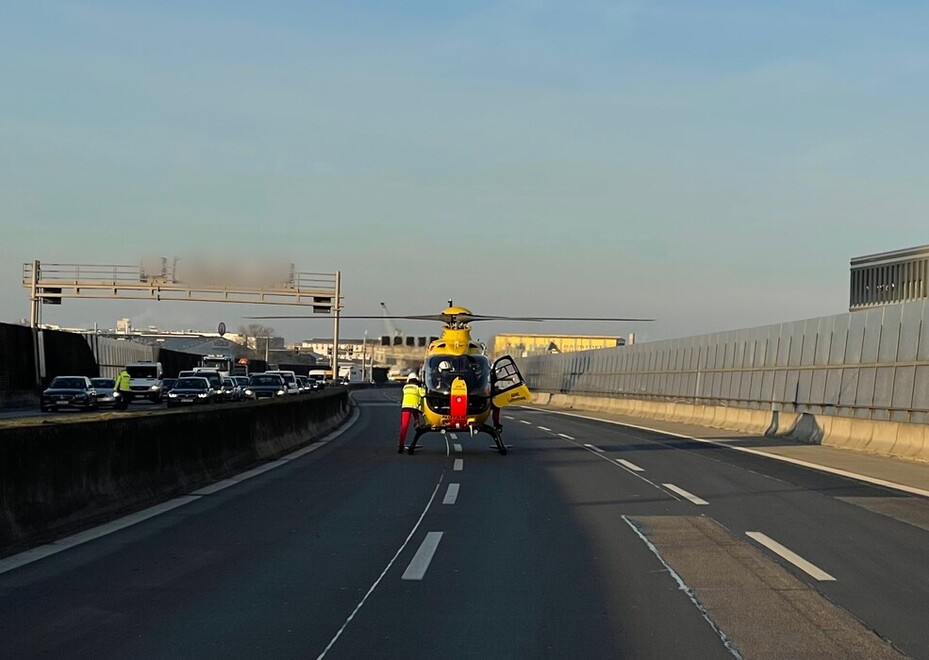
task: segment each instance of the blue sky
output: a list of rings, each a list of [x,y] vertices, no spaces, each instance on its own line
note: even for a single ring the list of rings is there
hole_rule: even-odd
[[[846,305],[848,260],[853,256],[929,243],[929,46],[929,6],[916,2],[526,2],[35,2],[0,7],[0,321],[25,317],[29,306],[19,282],[21,263],[37,258],[47,262],[136,263],[146,255],[185,256],[220,251],[233,260],[252,254],[275,255],[305,271],[343,271],[347,313],[378,314],[381,299],[396,313],[432,313],[450,297],[480,313],[501,314],[655,316],[652,326],[604,325],[489,326],[485,331],[590,332],[664,338],[843,312]],[[233,329],[257,309],[234,306],[69,301],[44,315],[47,323],[108,325],[127,315],[139,325],[212,328],[220,319]],[[291,339],[327,334],[328,321],[272,323]],[[347,325],[349,334],[382,332],[377,321]],[[432,327],[409,326],[410,334],[428,334]]]

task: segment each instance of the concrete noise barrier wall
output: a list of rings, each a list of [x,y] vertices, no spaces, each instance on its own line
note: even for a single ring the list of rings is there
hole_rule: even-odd
[[[801,321],[604,349],[552,355],[529,355],[518,362],[531,390],[589,396],[618,397],[695,405],[910,423],[929,423],[929,302],[917,301]]]
[[[114,413],[105,419],[0,427],[0,549],[25,543],[81,522],[140,507],[174,495],[184,493],[264,459],[275,458],[329,432],[343,422],[351,411],[347,391],[341,389],[288,400],[134,415]]]

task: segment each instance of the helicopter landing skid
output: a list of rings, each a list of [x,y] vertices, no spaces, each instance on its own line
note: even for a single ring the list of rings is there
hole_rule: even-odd
[[[485,424],[480,427],[473,430],[472,435],[478,432],[485,432],[492,436],[494,440],[496,448],[501,455],[507,455],[507,447],[503,442],[501,433],[493,427]],[[425,426],[415,428],[414,435],[412,441],[407,447],[407,454],[413,455],[418,444],[419,438],[424,434],[430,432],[444,432],[444,429],[433,428]]]
[[[500,431],[491,426],[484,424],[479,430],[490,434],[493,438],[498,452],[502,455],[507,455],[507,447],[503,442],[502,435]]]

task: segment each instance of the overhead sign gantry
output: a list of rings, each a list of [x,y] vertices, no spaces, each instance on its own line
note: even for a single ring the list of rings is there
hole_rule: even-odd
[[[23,264],[22,285],[30,291],[30,327],[37,328],[41,320],[42,304],[61,304],[64,298],[233,303],[257,305],[286,305],[308,308],[315,314],[330,314],[334,317],[333,368],[337,378],[337,349],[339,338],[339,315],[341,310],[340,271],[333,273],[298,272],[292,263],[269,262],[257,263],[237,261],[233,267],[220,260],[173,258],[144,259],[139,265],[92,264],[52,264],[35,261]]]

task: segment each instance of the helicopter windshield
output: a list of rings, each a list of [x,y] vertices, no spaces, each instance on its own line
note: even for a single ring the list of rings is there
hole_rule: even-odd
[[[489,394],[491,382],[491,371],[489,361],[484,355],[464,355],[458,356],[436,355],[428,358],[425,365],[424,376],[426,389],[434,392],[449,393],[454,379],[460,377],[465,381],[469,392],[477,394]]]

